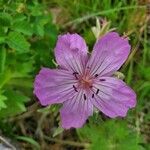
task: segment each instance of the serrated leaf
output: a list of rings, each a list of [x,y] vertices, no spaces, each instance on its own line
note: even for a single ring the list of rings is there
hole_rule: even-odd
[[[36,22],[41,25],[43,26],[47,24],[47,23],[51,23],[52,18],[51,17],[50,15],[46,15],[42,16],[38,16],[36,19]]]
[[[6,26],[4,27],[8,26],[7,27],[11,25],[12,19],[12,17],[7,13],[0,13],[0,26]]]
[[[0,118],[4,118],[16,115],[26,111],[26,108],[24,104],[25,103],[30,100],[29,99],[29,98],[21,94],[21,93],[9,90],[4,93],[5,95],[6,97],[7,95],[7,101],[5,103],[7,106],[7,108],[4,108],[0,110]]]
[[[51,16],[50,15],[46,15],[44,16],[40,16],[36,17],[36,18],[34,26],[34,30],[35,34],[39,35],[39,36],[43,37],[45,33],[45,25],[47,24],[48,26],[48,23],[51,23]],[[52,29],[55,27],[50,28]]]
[[[12,27],[15,31],[23,33],[23,34],[31,36],[33,32],[33,31],[30,24],[26,21],[16,21],[13,25]]]
[[[28,19],[26,18],[28,17],[23,14],[19,14],[17,13],[14,17],[13,23],[15,23],[19,21],[24,21],[26,19]]]
[[[77,130],[78,134],[81,139],[87,139],[90,141],[91,145],[90,149],[93,150],[100,150],[98,149],[105,150],[136,150],[141,148],[139,144],[141,141],[141,139],[139,137],[137,140],[136,135],[136,133],[131,130],[128,129],[125,121],[109,120],[108,120],[104,122],[101,122],[101,126],[97,126],[94,124],[85,125],[83,128]]]
[[[35,34],[37,34],[39,36],[43,37],[44,35],[44,26],[39,24],[38,24],[34,26],[34,30]]]
[[[15,74],[14,72],[14,77],[28,77],[29,76],[29,72],[30,74],[33,70],[34,69],[33,64],[34,63],[32,59],[27,62],[25,62],[18,64],[17,63]]]
[[[7,38],[7,43],[9,46],[11,48],[15,50],[17,51],[15,52],[21,53],[25,53],[29,51],[30,44],[26,41],[25,37],[21,34],[16,32],[10,32]]]
[[[44,6],[43,5],[36,2],[35,1],[34,5],[28,7],[31,12],[31,15],[34,16],[38,16],[42,15],[42,14],[44,10]]]

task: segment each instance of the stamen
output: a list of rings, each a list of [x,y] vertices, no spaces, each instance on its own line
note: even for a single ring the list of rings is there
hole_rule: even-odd
[[[94,98],[94,94],[92,94],[92,98]]]
[[[105,79],[101,79],[98,81],[107,81]]]
[[[96,94],[96,96],[99,92],[99,89],[97,89]]]
[[[80,74],[78,72],[74,72],[73,75],[78,74]]]
[[[78,72],[74,72],[73,75],[74,75],[76,79],[78,79],[77,75],[80,74]]]
[[[84,100],[86,100],[86,95],[84,93],[83,97],[84,95]]]
[[[98,77],[98,73],[97,75],[96,73],[94,77]]]
[[[78,92],[77,87],[76,89],[75,85],[73,85],[74,90],[77,92]]]

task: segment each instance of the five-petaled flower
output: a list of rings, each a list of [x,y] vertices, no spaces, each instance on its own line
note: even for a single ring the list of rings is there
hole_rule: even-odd
[[[136,103],[136,95],[134,91],[129,87],[121,80],[113,77],[114,72],[115,72],[120,68],[127,58],[130,52],[130,46],[127,39],[119,36],[118,33],[110,32],[105,35],[98,40],[94,46],[91,56],[89,56],[87,47],[85,42],[83,38],[77,34],[70,34],[60,35],[56,44],[55,50],[55,54],[56,60],[59,65],[59,69],[42,68],[38,75],[36,77],[34,85],[34,92],[40,101],[41,104],[45,106],[51,104],[62,103],[63,105],[60,110],[61,120],[61,124],[63,128],[68,129],[72,127],[77,128],[82,127],[88,117],[92,115],[95,107],[101,111],[106,115],[112,118],[119,117],[125,117],[129,108],[135,107]]]

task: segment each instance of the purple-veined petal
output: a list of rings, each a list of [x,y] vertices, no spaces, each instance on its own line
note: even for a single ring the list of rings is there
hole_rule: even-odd
[[[76,93],[76,95],[72,97],[72,98],[67,101],[66,100],[63,104],[63,106],[60,111],[61,119],[61,123],[63,128],[68,129],[72,127],[75,128],[79,128],[83,126],[83,125],[86,121],[88,117],[92,115],[93,111],[93,106],[89,98],[87,96],[85,101],[85,96],[83,91],[81,89],[80,91]]]
[[[42,105],[46,105],[58,103],[62,103],[63,102],[72,96],[75,92],[73,86],[77,84],[77,82],[74,77],[71,73],[65,70],[59,69],[54,69],[42,68],[38,75],[36,76],[34,84],[34,94],[37,96],[40,101],[40,102]]]
[[[91,55],[91,57],[87,65],[90,69],[91,71],[91,75],[99,74],[101,76],[109,76],[111,75],[120,68],[127,58],[129,54],[130,50],[130,46],[127,39],[123,39],[125,38],[119,36],[118,33],[112,32],[110,32],[105,35],[97,41],[93,49],[93,51]]]
[[[93,105],[96,107],[106,115],[112,118],[119,116],[124,117],[125,117],[129,108],[131,108],[135,107],[136,103],[136,95],[134,91],[129,87],[121,80],[111,77],[100,77],[93,86],[93,91],[96,93],[97,89],[99,89],[98,93],[96,94],[94,96],[92,100]]]
[[[82,72],[85,66],[88,59],[87,48],[86,44],[83,38],[77,34],[70,34],[68,33],[64,35],[60,35],[56,44],[55,51],[55,55],[57,63],[59,64],[61,68],[63,68],[67,70],[71,70],[73,72],[83,73]]]

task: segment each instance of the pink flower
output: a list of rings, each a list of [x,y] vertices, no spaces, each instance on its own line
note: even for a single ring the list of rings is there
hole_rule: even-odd
[[[122,38],[118,34],[114,32],[110,32],[97,41],[93,49],[91,56],[88,55],[88,49],[85,42],[83,38],[77,34],[67,34],[59,36],[55,49],[56,60],[60,67],[59,69],[42,68],[38,75],[36,77],[34,85],[34,93],[38,98],[41,104],[45,106],[58,103],[64,104],[60,110],[61,120],[61,124],[63,128],[68,129],[72,127],[77,128],[82,127],[85,122],[86,122],[87,118],[93,114],[93,109],[96,108],[103,112],[106,115],[112,118],[119,117],[125,117],[129,108],[135,107],[136,103],[136,95],[134,91],[123,82],[123,81],[112,76],[116,71],[120,68],[127,58],[130,52],[130,46],[127,39]]]

